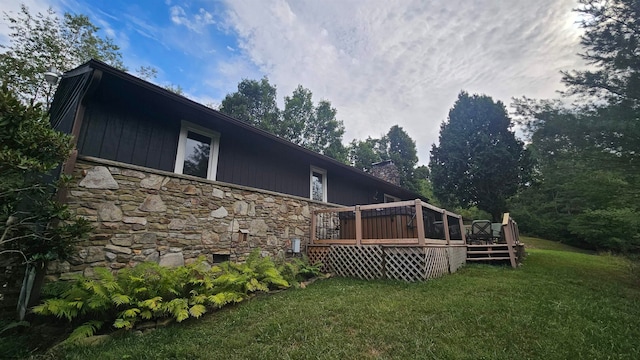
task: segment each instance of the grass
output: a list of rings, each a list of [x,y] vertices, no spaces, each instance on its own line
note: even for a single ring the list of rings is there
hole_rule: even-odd
[[[556,245],[538,239],[521,269],[471,264],[455,274],[423,283],[406,283],[391,281],[366,281],[336,278],[317,282],[305,289],[291,290],[258,298],[208,315],[204,319],[177,324],[140,336],[128,335],[98,346],[58,349],[52,357],[71,359],[209,359],[213,358],[248,359],[500,359],[527,358],[562,359],[572,358],[591,359],[638,359],[640,353],[640,284],[632,272],[629,260],[619,257],[558,250]]]
[[[527,249],[536,249],[555,250],[562,251],[577,252],[590,254],[594,253],[592,251],[576,248],[569,245],[564,244],[560,242],[547,240],[538,238],[532,237],[521,236],[520,239],[525,245]]]

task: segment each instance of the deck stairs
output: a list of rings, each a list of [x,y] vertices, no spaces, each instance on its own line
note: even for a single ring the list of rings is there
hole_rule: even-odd
[[[475,245],[467,245],[467,262],[503,262],[510,263],[512,258],[510,257],[509,244],[477,244]],[[512,249],[511,256],[514,256],[515,249]]]

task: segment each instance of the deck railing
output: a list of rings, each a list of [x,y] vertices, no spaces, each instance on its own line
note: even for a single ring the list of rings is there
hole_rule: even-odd
[[[436,245],[465,245],[465,234],[463,222],[461,216],[416,199],[417,200],[381,204],[363,205],[317,210],[313,212],[311,227],[311,245],[393,245],[422,246],[431,244]]]
[[[517,267],[516,245],[519,244],[519,232],[518,227],[516,222],[511,218],[509,213],[503,213],[502,229],[502,233],[506,242],[508,246],[510,261],[512,267],[515,268]]]

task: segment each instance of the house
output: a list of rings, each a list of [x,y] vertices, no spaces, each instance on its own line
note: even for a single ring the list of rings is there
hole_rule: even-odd
[[[92,60],[64,74],[55,95],[51,110],[51,123],[55,129],[73,135],[76,149],[60,171],[73,177],[71,184],[61,191],[63,199],[76,214],[90,220],[94,229],[89,238],[79,245],[77,254],[67,262],[52,264],[48,272],[66,277],[81,273],[90,274],[95,266],[105,266],[117,269],[145,261],[157,261],[164,265],[179,265],[204,255],[212,262],[229,259],[242,260],[254,247],[274,256],[282,256],[291,250],[291,240],[300,239],[304,248],[310,237],[310,215],[313,211],[333,207],[416,199],[420,196],[396,185],[322,155],[313,152],[98,61]]]

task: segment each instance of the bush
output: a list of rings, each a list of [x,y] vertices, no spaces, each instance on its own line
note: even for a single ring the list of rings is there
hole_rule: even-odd
[[[63,134],[52,129],[45,114],[39,106],[29,107],[22,104],[4,83],[0,87],[0,256],[4,253],[19,253],[28,261],[59,259],[64,259],[72,254],[73,242],[87,233],[90,229],[89,223],[83,219],[75,219],[65,206],[51,199],[56,187],[46,174],[52,171],[67,158],[72,147],[71,136]],[[61,178],[63,182],[69,179]]]
[[[283,277],[290,283],[294,284],[319,276],[322,272],[323,264],[319,262],[314,264],[309,264],[308,257],[301,258],[303,259],[295,258],[289,261],[285,262],[280,266],[279,270]]]
[[[569,229],[572,233],[581,238],[595,249],[602,250],[612,250],[618,252],[631,252],[640,250],[640,214],[633,209],[627,208],[611,208],[613,209],[588,210],[581,214],[575,216],[569,224]]]
[[[211,309],[219,308],[227,304],[240,302],[255,292],[289,287],[289,283],[284,279],[270,258],[260,256],[259,250],[255,250],[243,264],[228,262],[210,268],[202,257],[192,264],[175,268],[164,268],[155,263],[142,263],[133,268],[121,270],[116,277],[110,270],[102,268],[95,269],[95,279],[80,277],[66,290],[60,296],[48,299],[32,310],[37,314],[55,316],[72,322],[77,326],[67,340],[71,342],[84,337],[90,336],[107,324],[117,329],[132,329],[139,321],[172,318],[179,322],[189,318],[198,318]]]

